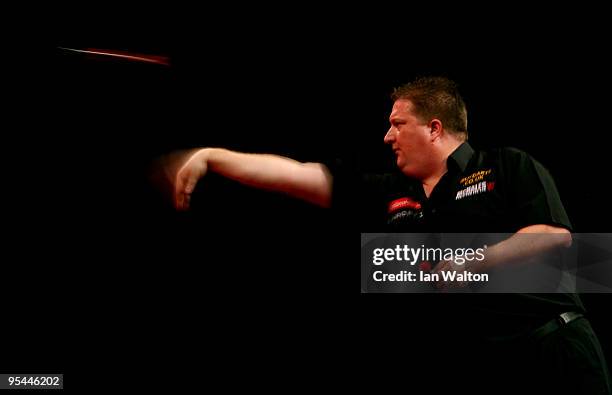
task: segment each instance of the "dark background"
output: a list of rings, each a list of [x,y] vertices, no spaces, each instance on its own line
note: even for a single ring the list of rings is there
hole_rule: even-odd
[[[9,270],[13,278],[28,277],[27,287],[13,281],[6,300],[19,300],[21,309],[44,304],[58,307],[42,317],[24,317],[23,325],[5,326],[16,339],[37,338],[47,347],[8,347],[3,364],[6,369],[75,372],[76,377],[90,377],[96,363],[116,371],[198,370],[183,357],[185,353],[216,360],[217,366],[234,366],[237,359],[250,366],[258,366],[261,355],[270,354],[279,361],[308,356],[317,360],[322,374],[336,375],[334,365],[368,363],[365,344],[403,339],[403,332],[418,340],[418,319],[409,316],[410,306],[426,306],[427,300],[416,295],[380,299],[349,296],[357,292],[356,243],[358,229],[352,221],[339,223],[333,214],[278,195],[251,190],[213,175],[200,184],[191,213],[176,214],[155,181],[161,159],[175,150],[217,145],[245,151],[277,153],[305,161],[321,161],[340,157],[365,170],[380,171],[392,168],[391,154],[381,141],[387,129],[391,89],[419,74],[444,74],[458,81],[468,104],[470,140],[475,147],[515,146],[530,153],[551,171],[576,232],[609,232],[611,212],[605,199],[607,112],[600,93],[610,89],[609,65],[597,55],[601,44],[589,39],[595,31],[576,37],[571,31],[554,36],[545,32],[524,39],[511,35],[483,41],[486,30],[461,40],[443,39],[425,42],[412,34],[373,33],[365,23],[356,31],[340,30],[329,33],[334,20],[299,24],[289,17],[284,22],[225,34],[234,28],[184,31],[157,25],[126,34],[88,35],[69,31],[41,50],[53,65],[43,73],[44,94],[24,97],[28,110],[23,113],[23,130],[5,156],[6,167],[18,170],[11,188],[26,195],[18,209],[7,209],[14,230],[7,243],[27,263]],[[171,67],[86,57],[59,50],[57,46],[105,48],[168,55]],[[610,356],[610,327],[603,318],[609,295],[582,295],[593,324]],[[288,369],[288,377],[302,377]]]

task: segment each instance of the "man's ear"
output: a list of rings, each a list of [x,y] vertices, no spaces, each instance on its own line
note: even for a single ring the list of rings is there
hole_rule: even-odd
[[[436,139],[441,137],[442,132],[443,128],[442,122],[438,119],[433,119],[429,122],[430,132],[430,136],[432,141],[436,140]]]

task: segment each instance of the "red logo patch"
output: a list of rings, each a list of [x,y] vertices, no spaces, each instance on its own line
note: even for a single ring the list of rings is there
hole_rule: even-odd
[[[388,212],[391,213],[401,209],[407,208],[416,209],[421,209],[421,204],[408,197],[403,197],[405,198],[396,199],[389,203],[388,208]]]
[[[488,191],[492,191],[494,188],[495,184],[494,180],[493,182],[487,182],[487,189]]]

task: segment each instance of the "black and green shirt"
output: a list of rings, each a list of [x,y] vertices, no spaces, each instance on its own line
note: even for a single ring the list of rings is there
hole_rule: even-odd
[[[463,143],[447,159],[448,170],[427,198],[420,182],[409,178],[399,171],[387,174],[366,174],[361,176],[360,185],[361,207],[365,210],[362,224],[362,231],[373,232],[379,231],[412,232],[430,231],[437,232],[488,232],[513,233],[526,226],[537,224],[548,224],[571,229],[571,225],[560,199],[553,180],[548,171],[538,162],[520,150],[509,148],[486,151],[476,151],[467,143]]]
[[[476,151],[467,142],[460,145],[447,159],[447,173],[443,176],[427,198],[420,181],[411,179],[398,171],[386,174],[357,174],[336,163],[329,166],[334,178],[333,206],[343,213],[344,221],[358,221],[361,233],[389,232],[400,233],[445,232],[513,233],[530,225],[545,224],[572,229],[551,174],[541,164],[526,153],[517,149],[505,148],[486,151]],[[452,309],[475,322],[486,332],[493,335],[510,336],[533,329],[564,311],[584,311],[576,294],[556,293],[552,294],[489,294],[455,295]]]

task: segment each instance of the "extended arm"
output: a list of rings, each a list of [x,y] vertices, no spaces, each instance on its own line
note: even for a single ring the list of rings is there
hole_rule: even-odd
[[[286,157],[268,154],[256,154],[242,153],[219,148],[205,148],[198,151],[189,158],[177,173],[175,185],[175,203],[178,210],[185,210],[189,208],[190,200],[192,194],[198,181],[209,171],[252,187],[273,191],[285,193],[290,196],[324,207],[329,207],[331,203],[332,177],[326,167],[319,163],[302,163]]]

